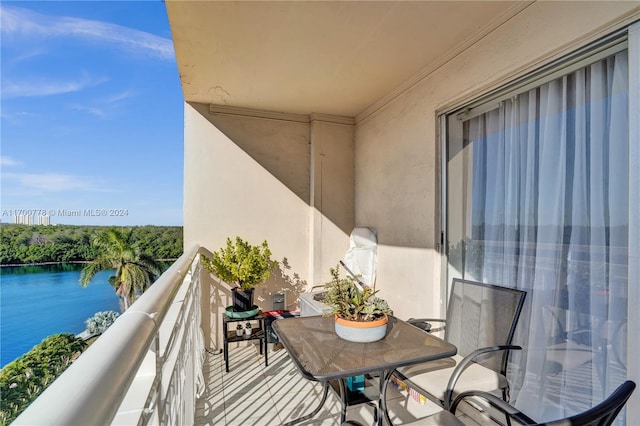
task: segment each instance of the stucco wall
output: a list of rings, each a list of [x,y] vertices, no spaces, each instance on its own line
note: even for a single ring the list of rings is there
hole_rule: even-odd
[[[184,238],[186,247],[197,243],[213,251],[223,246],[227,237],[233,238],[237,235],[254,244],[267,240],[273,253],[274,260],[287,259],[286,266],[282,263],[269,284],[257,287],[258,304],[265,308],[272,308],[268,293],[285,288],[294,291],[305,286],[309,275],[309,204],[213,125],[206,106],[185,104],[185,153],[184,202]],[[280,126],[284,135],[295,134],[288,122],[270,123]],[[229,302],[222,299],[223,306],[228,306]],[[301,178],[308,183],[308,174]]]
[[[355,224],[354,201],[355,186],[354,145],[354,126],[315,120],[311,122],[311,198],[311,237],[313,272],[313,281],[316,285],[330,280],[329,268],[334,266],[342,259],[349,246],[348,237]]]
[[[308,123],[295,122],[225,114],[208,114],[208,105],[194,104],[213,124],[243,150],[305,202],[309,203],[309,172],[310,168],[309,135],[310,127]]]
[[[262,309],[271,309],[271,294],[285,289],[287,306],[291,310],[297,307],[298,294],[313,285],[328,281],[330,267],[342,259],[349,245],[348,237],[354,225],[354,156],[353,125],[311,119],[307,122],[251,116],[251,111],[241,114],[210,113],[208,104],[185,103],[184,239],[187,247],[197,243],[213,251],[223,246],[227,237],[239,236],[255,244],[267,239],[274,257],[280,264],[268,282],[256,287],[257,303]],[[227,306],[227,299],[215,302]],[[224,299],[228,296],[222,290],[219,297]]]
[[[437,121],[438,112],[495,87],[591,40],[624,21],[633,12],[638,13],[638,2],[536,2],[486,37],[441,67],[373,114],[359,120],[356,127],[356,222],[376,227],[379,239],[377,283],[383,297],[388,299],[396,314],[402,317],[438,316],[443,306],[439,244],[440,225],[439,210],[439,147]]]

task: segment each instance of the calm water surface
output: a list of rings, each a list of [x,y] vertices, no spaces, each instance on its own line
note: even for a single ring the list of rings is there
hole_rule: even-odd
[[[99,311],[112,310],[119,312],[118,300],[114,288],[107,283],[112,271],[105,271],[98,273],[86,288],[81,287],[78,282],[82,265],[59,265],[8,267],[0,268],[0,367],[22,355],[49,335],[65,332],[77,334],[85,330],[85,321]]]

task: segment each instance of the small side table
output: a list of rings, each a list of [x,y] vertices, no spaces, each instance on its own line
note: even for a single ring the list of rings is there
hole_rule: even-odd
[[[226,313],[222,313],[223,325],[224,355],[226,372],[229,372],[229,357],[228,344],[232,342],[236,342],[254,340],[260,340],[260,354],[264,353],[265,359],[265,366],[268,366],[268,358],[267,335],[265,325],[265,321],[266,317],[260,312],[259,314],[249,318],[231,318]],[[229,329],[228,324],[236,325],[238,323],[244,324],[245,322],[258,323],[258,328],[252,327],[252,331],[251,335],[244,334],[241,336],[237,336],[235,327]]]

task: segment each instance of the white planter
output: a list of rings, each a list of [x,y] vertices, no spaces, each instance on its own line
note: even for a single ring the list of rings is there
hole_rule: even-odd
[[[366,343],[380,340],[385,337],[387,328],[388,319],[386,315],[382,318],[374,321],[360,322],[347,320],[335,316],[335,330],[337,335],[342,339],[354,342]]]

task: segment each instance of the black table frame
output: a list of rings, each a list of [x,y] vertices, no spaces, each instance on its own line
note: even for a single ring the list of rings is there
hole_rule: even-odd
[[[224,312],[222,313],[223,323],[223,343],[226,372],[229,373],[229,351],[228,347],[229,343],[256,340],[260,340],[260,355],[264,352],[265,362],[265,366],[268,366],[268,351],[267,340],[266,321],[267,317],[261,314],[256,315],[248,318],[231,318]],[[235,329],[228,330],[228,325],[231,324],[251,322],[257,322],[258,322],[260,328],[252,328],[252,334],[248,336],[244,334],[241,336],[237,336]]]
[[[382,415],[376,415],[378,425],[383,426],[383,416],[387,423],[392,424],[386,405],[386,391],[389,380],[394,370],[401,367],[453,356],[457,353],[456,347],[396,317],[390,316],[386,337],[377,342],[367,343],[355,343],[340,339],[334,332],[334,319],[329,317],[314,316],[296,318],[280,319],[273,322],[272,327],[280,339],[300,373],[306,378],[323,383],[323,395],[319,405],[311,413],[288,422],[283,426],[289,426],[313,418],[321,409],[326,401],[332,381],[337,381],[340,390],[342,407],[341,422],[346,420],[347,401],[345,381],[346,377],[368,374],[380,374],[378,408],[382,411]],[[352,354],[360,354],[352,360],[349,358]]]

